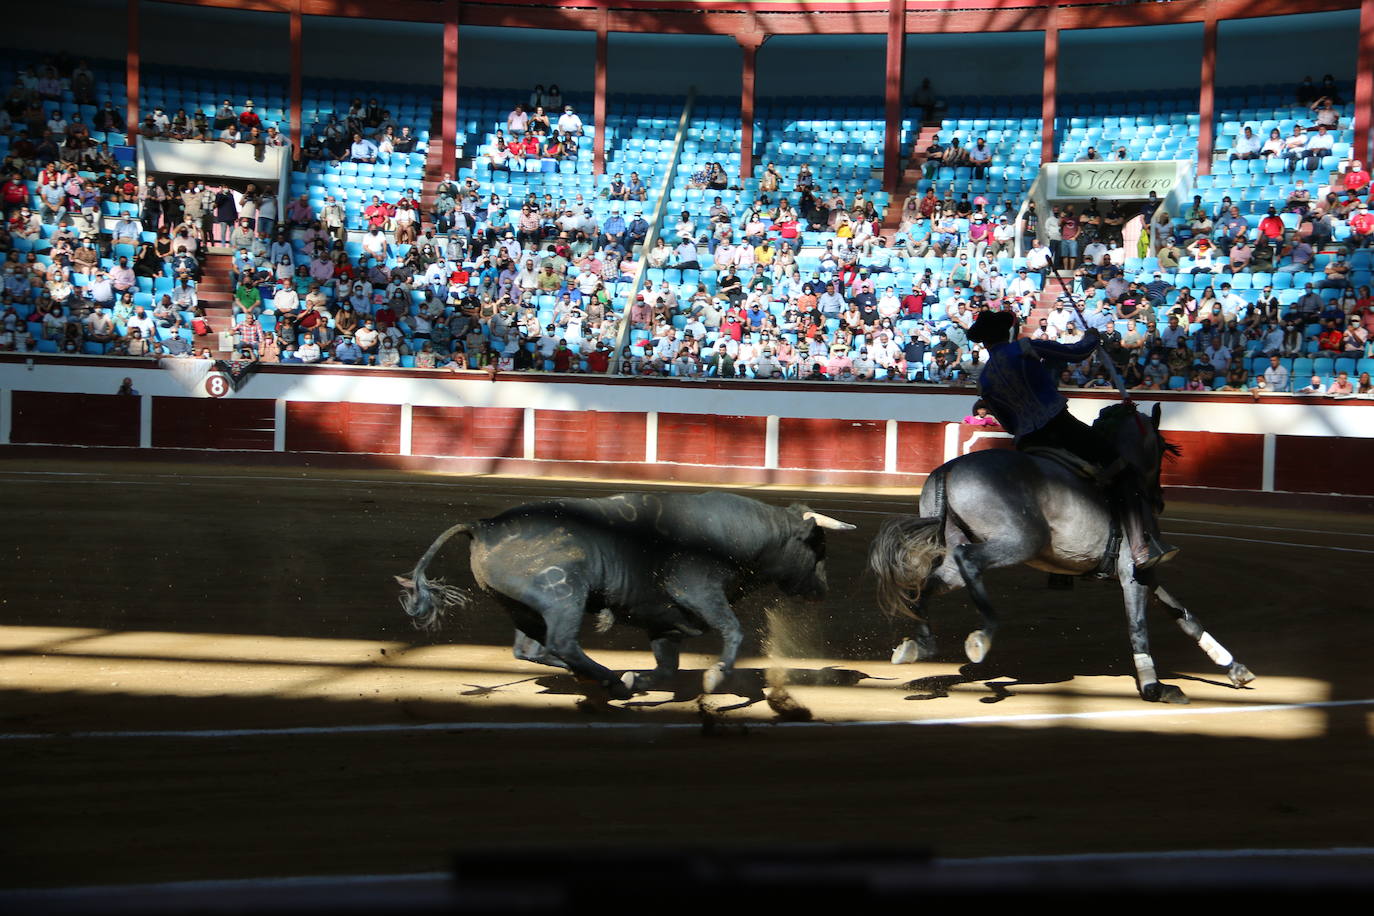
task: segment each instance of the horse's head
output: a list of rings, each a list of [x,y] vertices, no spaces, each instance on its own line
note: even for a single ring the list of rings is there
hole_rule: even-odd
[[[1140,472],[1157,511],[1162,511],[1164,505],[1160,480],[1162,463],[1165,457],[1179,454],[1179,447],[1169,442],[1159,431],[1161,405],[1156,402],[1148,419],[1142,415],[1134,402],[1129,401],[1109,406],[1102,410],[1095,425],[1112,441],[1121,457]]]

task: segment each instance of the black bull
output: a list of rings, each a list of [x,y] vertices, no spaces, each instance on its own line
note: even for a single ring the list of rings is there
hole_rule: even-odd
[[[622,698],[676,673],[681,640],[713,629],[722,635],[723,653],[702,679],[705,692],[714,692],[734,667],[743,634],[731,604],[749,592],[772,584],[787,594],[815,599],[826,594],[825,528],[842,530],[854,528],[796,504],[782,509],[729,493],[631,493],[596,499],[561,499],[518,506],[493,518],[453,526],[435,540],[409,577],[396,577],[405,590],[400,602],[419,628],[434,629],[449,606],[469,606],[471,598],[458,588],[424,577],[427,566],[448,538],[463,532],[471,537],[470,564],[475,583],[510,613],[517,629],[515,653],[519,658],[565,668]],[[609,610],[618,621],[643,628],[648,634],[657,665],[652,673],[619,677],[584,654],[577,638],[585,616]]]

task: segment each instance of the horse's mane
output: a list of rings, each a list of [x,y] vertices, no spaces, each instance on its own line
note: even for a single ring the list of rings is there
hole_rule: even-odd
[[[1109,435],[1115,435],[1117,427],[1130,417],[1138,422],[1149,422],[1142,417],[1136,405],[1132,403],[1120,403],[1107,406],[1101,411],[1097,420],[1093,425],[1101,431]],[[1175,460],[1182,454],[1182,447],[1168,440],[1161,431],[1150,424],[1158,443],[1162,459]]]

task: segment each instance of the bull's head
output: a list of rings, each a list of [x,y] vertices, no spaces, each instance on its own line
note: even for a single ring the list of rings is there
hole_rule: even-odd
[[[786,509],[788,536],[775,558],[772,578],[784,593],[809,598],[820,598],[826,594],[828,587],[825,565],[826,553],[826,530],[853,530],[856,526],[842,522],[811,510],[806,505],[794,504]]]

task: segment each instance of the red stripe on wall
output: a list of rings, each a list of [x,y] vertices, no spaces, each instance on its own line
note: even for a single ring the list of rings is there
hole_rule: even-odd
[[[1259,490],[1263,481],[1263,436],[1256,434],[1216,434],[1200,431],[1165,431],[1169,441],[1181,447],[1182,453],[1173,460],[1166,459],[1161,469],[1161,483],[1165,486],[1185,486]]]
[[[400,426],[400,407],[395,405],[364,404],[341,402],[291,402],[286,403],[286,450],[291,451],[310,451],[391,454],[399,454]]]
[[[660,461],[691,464],[754,467],[763,467],[765,459],[767,419],[762,417],[660,413],[658,420],[658,457]]]
[[[945,424],[936,422],[898,422],[897,472],[927,474],[944,462],[944,448]]]
[[[604,461],[644,461],[647,414],[592,411],[559,411],[537,410],[535,414],[535,458],[545,460]]]
[[[153,399],[152,435],[151,444],[155,447],[239,450],[272,450],[274,446],[275,402],[270,399],[210,399],[175,397],[158,397]]]
[[[791,468],[882,471],[885,463],[886,421],[826,419],[781,418],[779,422],[779,467]]]
[[[10,441],[17,444],[39,443],[69,445],[138,447],[140,437],[140,398],[131,396],[21,391],[14,391],[11,396],[12,416]]]
[[[1334,439],[1319,437],[1277,436],[1275,443],[1275,489],[1282,491],[1317,493],[1341,493],[1368,496],[1374,495],[1374,475],[1369,474],[1374,465],[1374,439]]]

